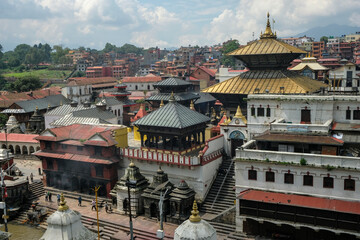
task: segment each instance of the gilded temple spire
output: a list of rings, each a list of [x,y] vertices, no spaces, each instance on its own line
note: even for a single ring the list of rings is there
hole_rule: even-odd
[[[267,21],[266,28],[264,33],[261,33],[260,37],[261,39],[264,38],[276,38],[276,34],[273,33],[271,27],[269,18],[270,16],[269,11],[267,14]]]
[[[66,203],[63,193],[61,193],[60,202],[60,206],[58,207],[58,211],[65,211],[69,209],[69,208],[66,204]]]
[[[193,222],[200,222],[201,220],[201,218],[200,218],[198,209],[197,204],[195,199],[193,205],[193,210],[191,212],[192,215],[189,218],[190,221]]]

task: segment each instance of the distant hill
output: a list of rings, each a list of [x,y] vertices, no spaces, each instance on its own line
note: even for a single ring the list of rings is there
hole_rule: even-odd
[[[320,27],[315,27],[308,30],[302,33],[300,33],[294,36],[295,37],[300,37],[305,35],[309,37],[314,37],[316,42],[317,41],[323,36],[334,36],[334,37],[353,33],[358,32],[360,32],[360,27],[353,27],[345,25],[343,25],[331,24],[331,25]]]

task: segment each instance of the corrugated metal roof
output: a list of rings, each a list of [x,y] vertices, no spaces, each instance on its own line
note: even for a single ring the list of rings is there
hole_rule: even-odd
[[[187,86],[192,84],[189,82],[187,82],[178,78],[171,77],[169,78],[168,78],[162,81],[155,84],[154,85],[155,89],[156,87],[167,86]]]
[[[50,105],[50,107],[55,107],[60,106],[61,103],[64,104],[70,103],[70,100],[69,100],[62,95],[60,94],[58,95],[54,95],[48,96],[44,98],[38,99],[29,100],[18,102],[15,104],[17,105],[23,109],[26,113],[30,112],[34,112],[34,111],[37,106],[39,110],[43,110],[48,108],[48,105]]]
[[[176,101],[183,101],[199,99],[200,97],[200,96],[192,92],[183,92],[181,93],[174,93],[174,97]],[[158,93],[158,94],[151,96],[145,100],[148,101],[159,101],[163,100],[164,102],[168,102],[170,98],[171,94],[169,93]]]
[[[51,110],[45,114],[45,116],[50,115],[60,115],[62,116],[76,111],[83,110],[91,108],[95,108],[97,106],[93,105],[89,106],[91,107],[85,107],[84,105],[80,104],[79,104],[75,107],[73,107],[69,104],[65,104],[63,105]]]
[[[178,103],[169,101],[169,103],[146,116],[134,122],[134,126],[150,126],[161,127],[176,128],[180,129],[185,128],[210,121],[210,118]]]
[[[235,50],[227,54],[228,55],[232,56],[253,55],[275,54],[304,54],[307,52],[295,47],[290,45],[282,41],[278,40],[274,38],[264,38],[253,42],[248,45],[245,46]]]
[[[298,206],[304,207],[334,211],[350,213],[355,214],[360,214],[360,202],[357,202],[341,200],[325,198],[316,197],[300,195],[292,194],[279,193],[256,190],[247,190],[240,193],[238,197],[239,199],[269,203]]]
[[[278,93],[283,93],[280,91],[280,87],[284,87],[284,94],[302,94],[314,92],[319,91],[321,87],[326,87],[327,85],[320,82],[304,76],[295,73],[287,70],[251,70],[217,84],[211,86],[201,91],[203,92],[212,93],[237,94],[251,94],[255,93],[255,89],[259,89],[259,93],[265,93],[267,89],[271,94]]]
[[[97,118],[105,120],[116,118],[118,117],[111,112],[109,111],[104,111],[98,108],[90,108],[88,109],[81,110],[74,112],[71,113],[73,117],[82,117]]]
[[[337,139],[333,137],[327,136],[306,135],[304,134],[294,134],[274,133],[267,133],[254,137],[254,139],[258,141],[280,142],[302,143],[314,144],[325,145],[332,145],[341,146],[345,143],[341,140]]]
[[[99,118],[83,117],[75,117],[70,114],[69,114],[49,124],[52,126],[68,126],[74,124],[89,124],[93,125],[104,124],[111,124],[111,123]]]
[[[295,71],[301,71],[305,68],[307,67],[311,69],[311,70],[318,71],[326,71],[330,69],[323,66],[316,62],[306,63],[303,62],[301,63],[290,69],[290,70]]]

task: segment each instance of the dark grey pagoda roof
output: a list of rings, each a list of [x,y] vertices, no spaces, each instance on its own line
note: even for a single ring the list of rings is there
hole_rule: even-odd
[[[174,93],[174,96],[175,100],[181,102],[186,101],[195,100],[200,98],[200,96],[195,93],[189,92],[183,92],[181,93]],[[172,93],[158,93],[160,94],[153,95],[146,99],[146,101],[159,101],[163,100],[164,102],[168,102],[170,98],[171,94]]]
[[[120,105],[124,104],[122,102],[113,97],[105,97],[97,99],[97,101],[95,102],[99,103],[101,102],[108,106],[113,106]]]
[[[47,109],[50,104],[50,107],[56,107],[61,105],[62,104],[69,104],[71,101],[60,94],[57,95],[51,95],[44,98],[31,100],[27,100],[14,103],[15,104],[22,108],[20,109],[12,109],[10,108],[3,111],[2,113],[27,113],[34,112],[36,107],[41,111]]]
[[[161,127],[174,128],[181,129],[196,125],[203,123],[209,122],[210,118],[189,108],[174,101],[170,100],[168,104],[160,108],[138,120],[133,124],[136,126],[146,126]]]
[[[185,81],[178,78],[170,77],[153,85],[155,88],[165,86],[188,86],[193,85],[189,82]]]
[[[142,193],[142,197],[154,199],[159,199],[160,197],[160,192],[164,192],[166,188],[172,189],[164,196],[164,200],[167,200],[169,197],[169,195],[174,186],[173,185],[168,179],[168,175],[162,170],[160,166],[156,173],[153,177],[153,182],[145,189],[143,195]]]
[[[200,97],[194,102],[195,105],[203,103],[213,102],[211,101],[215,102],[217,99],[212,96],[212,95],[208,93],[201,92],[199,93],[194,93]]]

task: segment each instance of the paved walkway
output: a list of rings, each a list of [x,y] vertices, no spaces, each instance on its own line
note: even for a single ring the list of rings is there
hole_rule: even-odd
[[[159,223],[155,220],[150,220],[144,217],[140,216],[133,219],[133,225],[134,229],[143,231],[156,233],[159,228]],[[99,208],[99,219],[104,221],[111,222],[121,225],[128,228],[129,226],[129,220],[128,216],[122,215],[115,213],[106,213],[104,208]],[[91,210],[91,203],[83,202],[82,206],[78,206],[78,201],[74,199],[69,198],[65,199],[70,209],[80,212],[83,217],[87,217],[96,218],[96,211]],[[165,235],[173,238],[175,230],[179,225],[168,223],[164,223],[164,227]],[[43,198],[39,201],[41,205],[47,206],[53,208],[57,208],[57,203],[56,196],[52,195],[52,202],[48,202]]]

